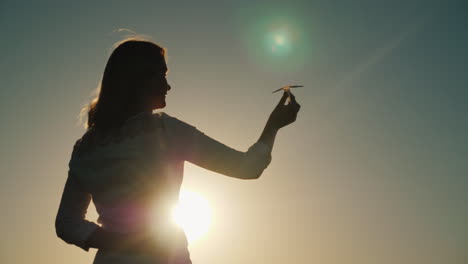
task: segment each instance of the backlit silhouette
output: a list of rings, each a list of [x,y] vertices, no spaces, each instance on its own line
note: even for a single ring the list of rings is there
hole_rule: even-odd
[[[165,97],[171,88],[166,79],[167,69],[164,48],[150,41],[134,39],[121,42],[112,53],[105,67],[99,95],[88,107],[87,131],[75,143],[69,165],[68,176],[55,222],[57,235],[66,242],[77,246],[86,251],[90,248],[98,248],[94,263],[169,263],[186,264],[191,263],[186,235],[171,219],[171,209],[178,199],[185,161],[224,175],[240,179],[257,179],[269,164],[274,140],[279,129],[294,122],[300,107],[291,93],[285,91],[278,104],[272,112],[260,137],[246,152],[237,151],[209,137],[196,128],[164,112],[152,113],[154,109],[163,109],[166,105]],[[86,211],[92,199],[99,215],[98,224],[85,219]],[[285,105],[288,96],[292,101]]]

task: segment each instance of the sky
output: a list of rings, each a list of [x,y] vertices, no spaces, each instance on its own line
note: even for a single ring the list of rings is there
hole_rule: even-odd
[[[211,228],[205,236],[189,246],[193,263],[270,263],[338,264],[345,263],[391,263],[460,264],[468,261],[468,121],[467,117],[468,3],[461,1],[363,1],[132,1],[20,1],[2,0],[0,4],[0,21],[2,28],[0,71],[0,145],[0,203],[2,210],[0,263],[91,263],[96,250],[86,252],[62,241],[55,236],[54,222],[66,177],[73,144],[85,131],[78,118],[81,107],[90,101],[101,77],[113,44],[126,36],[128,29],[148,37],[167,48],[170,85],[165,112],[195,126],[206,134],[238,150],[246,151],[258,138],[269,115],[281,96],[270,92],[286,84],[300,84],[306,87],[293,90],[301,107],[296,123],[280,130],[275,143],[272,162],[258,180],[246,181],[229,178],[186,163],[183,188],[200,193],[212,204],[213,216]],[[91,206],[89,219],[96,217]]]

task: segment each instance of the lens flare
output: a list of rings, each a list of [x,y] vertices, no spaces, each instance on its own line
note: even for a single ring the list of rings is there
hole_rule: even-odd
[[[272,30],[274,31],[268,33],[265,38],[266,44],[267,46],[271,46],[271,52],[272,52],[271,56],[284,56],[290,54],[292,50],[291,49],[291,44],[290,37],[287,32],[288,31],[282,30]]]
[[[280,34],[276,34],[274,37],[275,44],[279,45],[281,46],[285,44],[285,36]]]
[[[308,61],[311,46],[309,42],[308,32],[302,24],[297,11],[294,15],[282,14],[278,10],[260,15],[254,17],[250,16],[248,21],[243,20],[246,28],[245,45],[250,60],[259,67],[266,70],[278,72],[293,72],[303,67]]]

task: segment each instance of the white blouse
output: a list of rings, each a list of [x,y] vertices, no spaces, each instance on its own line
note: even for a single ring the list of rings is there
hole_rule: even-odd
[[[87,209],[92,198],[99,216],[98,223],[106,230],[123,233],[152,233],[155,241],[171,244],[165,235],[168,231],[169,208],[177,202],[183,175],[183,163],[187,161],[209,170],[240,179],[257,179],[271,162],[271,147],[261,142],[257,142],[250,147],[247,152],[241,152],[231,148],[207,136],[192,126],[165,113],[141,113],[127,120],[119,129],[104,137],[99,137],[91,130],[87,132],[76,142],[69,164],[69,172],[56,219],[56,234],[69,244],[73,244],[87,251],[89,250],[85,242],[98,225],[85,219]],[[156,263],[153,257],[98,250],[94,264],[115,263]],[[166,263],[191,263],[187,247],[187,240],[182,231],[182,237],[173,247],[172,257]]]

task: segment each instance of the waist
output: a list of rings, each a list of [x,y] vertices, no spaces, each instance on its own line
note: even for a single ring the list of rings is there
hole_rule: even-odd
[[[108,249],[104,250],[100,249],[98,253],[103,256],[140,257],[156,259],[162,261],[161,263],[166,263],[166,260],[172,256],[188,256],[188,242],[185,234],[181,228],[168,228],[164,230],[149,230],[145,232],[129,233],[124,237],[127,239],[123,247],[116,249]]]
[[[98,222],[106,229],[113,232],[128,233],[142,232],[163,226],[167,226],[173,223],[172,217],[172,203],[166,202],[150,202],[138,200],[132,201],[122,201],[104,204],[100,203],[95,203],[99,215]]]
[[[173,229],[176,227],[174,222],[171,218],[169,214],[155,214],[152,212],[145,211],[131,212],[126,212],[104,211],[99,216],[98,223],[100,223],[103,228],[109,231],[114,232],[126,234],[135,233],[162,232],[166,230]]]

